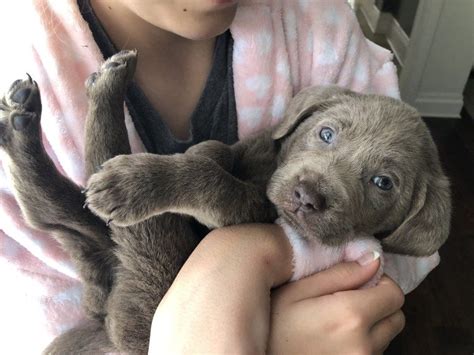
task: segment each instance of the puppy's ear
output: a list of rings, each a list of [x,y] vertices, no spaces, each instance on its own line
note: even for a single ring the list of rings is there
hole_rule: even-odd
[[[451,205],[449,182],[447,178],[440,172],[437,176],[431,176],[430,179],[426,179],[415,185],[416,195],[412,202],[412,207],[407,217],[401,225],[390,235],[381,241],[385,251],[389,252],[419,256],[427,256],[432,254],[439,249],[446,240],[448,236],[450,227]]]
[[[275,140],[280,139],[291,133],[302,121],[313,113],[331,105],[331,103],[334,103],[344,95],[356,95],[355,93],[347,89],[335,86],[313,86],[305,89],[301,91],[291,100],[289,105],[282,120],[274,129],[271,137]]]

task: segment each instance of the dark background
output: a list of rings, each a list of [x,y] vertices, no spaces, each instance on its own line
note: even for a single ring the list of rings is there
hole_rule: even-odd
[[[462,119],[425,118],[438,148],[445,171],[451,181],[453,198],[453,211],[451,231],[448,241],[440,250],[441,263],[416,290],[407,296],[403,310],[406,316],[406,328],[393,342],[385,354],[430,355],[474,355],[474,123],[464,110]]]

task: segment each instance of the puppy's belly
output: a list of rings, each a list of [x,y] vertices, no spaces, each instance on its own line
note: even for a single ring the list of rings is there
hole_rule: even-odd
[[[366,286],[372,286],[376,284],[380,278],[383,272],[383,264],[382,249],[378,240],[369,236],[364,236],[356,239],[346,244],[336,247],[328,246],[322,243],[316,238],[310,241],[304,239],[292,228],[281,219],[279,219],[275,222],[282,227],[293,249],[293,274],[290,281],[295,281],[323,270],[343,261],[354,261],[366,253],[376,251],[381,255],[381,265],[377,273],[374,277]]]

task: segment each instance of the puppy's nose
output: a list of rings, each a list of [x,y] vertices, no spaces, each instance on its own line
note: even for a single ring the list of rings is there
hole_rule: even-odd
[[[325,196],[319,192],[312,186],[308,182],[302,181],[295,186],[293,194],[293,199],[297,207],[297,209],[303,212],[308,213],[325,210],[327,207],[327,201]]]

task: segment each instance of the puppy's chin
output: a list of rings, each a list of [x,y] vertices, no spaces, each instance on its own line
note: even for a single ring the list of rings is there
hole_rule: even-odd
[[[282,209],[278,208],[278,213],[281,219],[297,232],[303,239],[310,240],[318,239],[321,242],[329,246],[337,246],[342,245],[353,239],[354,235],[352,225],[345,216],[332,213],[328,213],[324,212],[308,216],[302,213],[290,211],[286,209]]]

